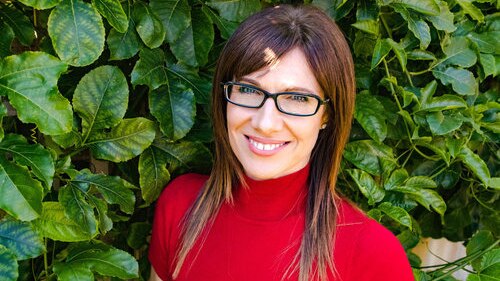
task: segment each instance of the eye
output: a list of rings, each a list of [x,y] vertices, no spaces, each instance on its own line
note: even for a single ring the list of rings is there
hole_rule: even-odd
[[[238,92],[244,94],[259,94],[261,93],[257,90],[253,88],[245,86],[239,86],[238,88]]]
[[[310,97],[303,95],[296,94],[294,95],[289,95],[288,94],[287,99],[294,102],[302,103],[306,103],[310,102]]]

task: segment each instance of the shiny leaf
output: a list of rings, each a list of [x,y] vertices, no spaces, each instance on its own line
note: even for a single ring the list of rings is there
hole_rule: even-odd
[[[215,9],[219,12],[220,16],[230,21],[236,22],[240,22],[252,14],[260,10],[261,8],[260,1],[256,0],[239,1],[217,0],[212,0],[206,3],[206,4],[211,7]]]
[[[155,129],[154,122],[144,118],[138,117],[139,118],[125,119],[121,122],[109,132],[104,132],[92,135],[90,140],[87,144],[91,149],[93,154],[96,158],[116,162],[120,162],[129,160],[143,152],[151,143],[155,136]]]
[[[444,85],[448,85],[451,84],[454,91],[461,95],[474,95],[477,90],[477,83],[472,73],[468,70],[451,67],[449,67],[443,70],[434,69],[432,72],[435,77],[441,80]]]
[[[362,140],[358,141],[353,141],[348,143],[344,152],[344,156],[346,159],[357,167],[373,175],[380,175],[383,173],[390,173],[397,165],[396,161],[394,158],[392,148],[389,147],[383,144],[378,144],[377,142],[369,140]]]
[[[11,54],[11,49],[12,41],[14,40],[15,36],[14,32],[13,32],[12,28],[3,22],[0,22],[0,58],[7,56]]]
[[[231,36],[238,26],[239,25],[235,22],[230,21],[225,19],[221,17],[217,14],[211,9],[204,5],[201,10],[211,19],[213,23],[215,23],[223,39],[227,39]]]
[[[403,225],[407,227],[411,230],[412,228],[412,219],[408,212],[402,208],[397,206],[393,206],[390,202],[384,202],[378,206],[377,209],[381,210],[381,211],[392,219]]]
[[[467,105],[465,101],[459,96],[447,94],[437,97],[433,97],[430,101],[423,103],[421,107],[421,110],[432,112],[445,110],[449,110],[454,109],[467,107]]]
[[[176,140],[184,137],[194,124],[194,119],[196,112],[194,94],[191,89],[186,88],[176,80],[171,80],[167,86],[164,86],[154,91],[150,92],[149,97],[149,105],[151,113],[160,123],[160,129],[165,136],[172,140]]]
[[[210,80],[201,78],[195,70],[181,64],[177,64],[175,65],[169,65],[167,69],[169,76],[174,77],[182,84],[187,88],[189,88],[194,92],[196,99],[196,103],[201,104],[207,104],[210,102],[210,98],[211,90],[212,86]]]
[[[99,13],[106,18],[109,24],[119,32],[123,33],[127,31],[129,22],[129,20],[119,0],[92,0],[92,3]]]
[[[30,221],[38,217],[42,210],[42,204],[43,188],[39,181],[32,179],[27,169],[10,162],[3,157],[0,157],[0,208],[2,209],[15,218],[24,221]]]
[[[495,58],[493,55],[480,53],[479,56],[479,60],[481,65],[483,69],[484,75],[485,77],[492,76],[497,76],[499,72],[495,63]]]
[[[424,176],[413,176],[409,178],[408,178],[405,183],[404,185],[411,188],[415,189],[419,189],[419,188],[423,189],[436,188],[437,186],[435,182],[430,177]]]
[[[209,150],[202,144],[194,142],[187,142],[173,143],[160,140],[158,140],[153,143],[152,147],[161,151],[167,157],[169,165],[168,170],[172,173],[181,174],[188,171],[193,172],[206,172],[210,169],[212,162],[212,157]]]
[[[75,110],[82,119],[82,132],[85,142],[92,133],[98,130],[110,128],[118,124],[122,119],[125,114],[128,104],[128,85],[125,76],[117,66],[102,66],[92,70],[83,77],[78,84],[75,90],[73,98],[73,105]]]
[[[476,44],[480,52],[485,53],[492,53],[498,55],[500,54],[500,47],[496,39],[500,37],[500,30],[497,31],[490,31],[484,32],[479,34],[474,32],[470,32],[465,36],[469,39]]]
[[[108,207],[107,203],[103,200],[95,197],[96,196],[88,196],[89,200],[91,203],[96,209],[98,216],[98,224],[101,234],[105,234],[113,228],[113,221],[109,217],[107,213],[108,211]]]
[[[40,10],[52,8],[61,2],[61,0],[20,0],[18,1],[26,5],[38,9],[36,10]]]
[[[71,106],[68,100],[61,95],[57,90],[57,81],[60,75],[67,70],[67,65],[55,58],[45,53],[39,52],[26,52],[19,55],[15,55],[7,57],[0,61],[0,95],[8,95],[10,103],[17,111],[17,115],[20,120],[26,123],[35,123],[41,132],[50,135],[55,135],[65,133],[71,131],[72,121],[72,113]]]
[[[0,281],[11,281],[18,280],[18,264],[15,255],[7,248],[1,244],[0,245]]]
[[[94,211],[92,206],[85,201],[84,195],[80,189],[70,184],[59,190],[58,199],[62,206],[63,206],[66,217],[75,222],[80,226],[81,230],[90,236],[94,236],[97,232],[97,223],[94,215]]]
[[[452,12],[450,12],[447,2],[438,0],[437,3],[439,7],[439,11],[440,9],[439,15],[430,15],[425,17],[434,25],[434,27],[438,30],[442,30],[450,33],[456,30],[456,28],[454,24],[454,16]]]
[[[382,104],[377,100],[375,96],[371,95],[368,91],[364,91],[356,95],[356,99],[354,116],[356,120],[360,123],[363,128],[368,134],[372,138],[378,142],[383,142],[387,135],[387,131],[386,116],[382,114],[385,110]]]
[[[359,21],[358,19],[358,21],[352,24],[352,26],[358,29],[363,31],[377,36],[379,33],[379,23],[375,20],[363,20]]]
[[[440,10],[438,5],[435,0],[393,0],[395,1],[391,1],[392,3],[399,4],[405,7],[421,13],[427,15],[439,15]]]
[[[460,128],[464,120],[460,114],[450,113],[444,113],[440,111],[436,111],[438,112],[433,112],[426,115],[426,119],[428,123],[432,133],[435,135],[444,135],[454,131],[459,128]]]
[[[438,213],[443,216],[446,210],[446,204],[442,197],[434,190],[412,187],[404,185],[396,188],[395,190],[402,192],[419,203],[423,206],[430,211],[431,207]]]
[[[391,47],[395,54],[404,72],[405,70],[406,72],[406,68],[407,60],[406,53],[404,49],[400,44],[396,42],[391,39],[387,39],[387,41],[391,46]]]
[[[110,60],[118,60],[127,59],[132,57],[140,50],[141,44],[136,31],[134,20],[130,19],[126,32],[122,33],[118,32],[115,28],[111,29],[108,35],[107,40],[107,44],[110,51]]]
[[[379,202],[384,198],[385,194],[384,190],[380,188],[370,174],[358,169],[348,169],[347,171],[354,181],[363,195],[368,199],[368,204],[373,205],[378,202]]]
[[[5,2],[0,2],[0,18],[10,27],[21,44],[26,46],[30,46],[35,38],[35,31],[33,25],[30,21],[28,17],[13,5],[4,4]]]
[[[191,9],[187,0],[151,0],[150,3],[151,8],[153,9],[161,20],[166,31],[166,39],[170,44],[177,40],[183,31],[188,28],[191,22],[191,15],[190,11]]]
[[[466,68],[474,65],[477,60],[475,52],[469,48],[469,44],[468,40],[464,37],[452,37],[447,45],[443,46],[443,51],[446,55],[446,58],[443,60],[447,63],[456,65],[461,66]]]
[[[159,47],[163,43],[165,36],[165,28],[157,14],[148,6],[144,3],[140,2],[136,2],[134,5],[133,18],[136,24],[135,26],[138,34],[141,39],[145,45],[152,49]]]
[[[488,186],[490,175],[490,173],[486,164],[481,158],[468,147],[463,147],[457,157],[462,160],[462,161],[480,180],[487,186]]]
[[[426,49],[431,42],[431,38],[430,29],[427,23],[419,18],[418,16],[407,9],[403,6],[395,6],[395,11],[397,11],[405,20],[407,22],[408,28],[415,36],[415,37],[419,39],[420,43],[420,49]]]
[[[378,38],[373,51],[373,54],[371,62],[371,69],[375,68],[389,53],[392,48],[388,41],[386,39],[382,39]]]
[[[403,185],[403,184],[408,178],[408,172],[404,169],[397,169],[392,172],[392,173],[389,178],[388,177],[384,183],[384,189],[388,190],[392,190],[399,186]]]
[[[105,31],[101,16],[91,5],[80,0],[62,0],[62,2],[53,9],[49,17],[48,24],[48,31],[52,41],[54,49],[61,59],[71,65],[76,66],[86,66],[96,61],[103,51],[105,38]]]
[[[473,4],[472,5],[473,0],[457,0],[456,3],[458,3],[465,13],[471,16],[472,18],[480,23],[484,22],[484,16],[480,9],[478,8]]]
[[[11,220],[2,220],[0,223],[0,244],[8,248],[15,256],[17,260],[23,260],[36,257],[40,255],[46,250],[42,239],[33,229],[30,223]]]
[[[169,159],[159,149],[152,145],[140,155],[139,164],[140,183],[143,199],[149,204],[155,201],[159,196],[163,189],[170,180],[170,174],[166,167]]]
[[[43,236],[57,241],[69,242],[84,241],[93,238],[89,234],[82,231],[80,226],[74,221],[66,217],[64,213],[64,208],[62,204],[58,202],[43,202],[43,210],[41,216],[37,219],[33,221],[33,225],[38,233]]]
[[[133,86],[140,85],[147,85],[151,91],[152,90],[156,89],[162,85],[168,83],[168,81],[165,64],[165,57],[164,52],[160,49],[152,49],[145,48],[141,50],[139,55],[139,59],[136,63],[132,71],[131,76],[131,82]]]

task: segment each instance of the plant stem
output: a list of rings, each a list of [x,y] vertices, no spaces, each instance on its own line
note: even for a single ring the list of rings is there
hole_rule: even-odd
[[[45,271],[45,275],[47,278],[49,274],[48,271],[48,263],[47,250],[44,253],[44,265]],[[47,238],[44,238],[45,249],[47,249],[47,242]]]

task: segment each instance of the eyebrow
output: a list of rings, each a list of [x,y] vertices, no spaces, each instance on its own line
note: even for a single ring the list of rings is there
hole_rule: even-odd
[[[316,92],[306,88],[300,87],[290,87],[292,88],[287,88],[283,91],[280,92],[301,92],[313,94],[320,96],[318,92],[317,94]],[[247,77],[242,77],[240,80],[240,81],[250,83],[260,88],[262,88],[262,87],[258,81],[254,79]]]

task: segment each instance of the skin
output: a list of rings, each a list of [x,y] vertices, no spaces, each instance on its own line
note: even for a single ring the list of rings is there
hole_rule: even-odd
[[[227,107],[228,132],[231,147],[243,167],[246,174],[253,179],[262,180],[280,177],[298,171],[307,165],[318,136],[322,124],[326,122],[325,106],[321,106],[315,116],[301,117],[284,114],[278,111],[272,99],[267,99],[264,105],[260,108],[256,109],[240,107],[229,103]],[[300,49],[296,48],[291,50],[280,58],[276,63],[245,76],[239,81],[256,86],[272,93],[290,91],[316,94],[324,99],[321,89],[303,53]],[[271,150],[261,150],[251,143],[256,142],[276,147]],[[149,281],[162,281],[152,266]]]

